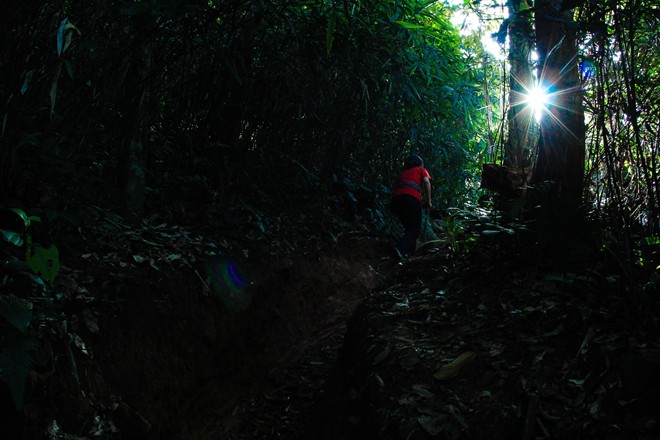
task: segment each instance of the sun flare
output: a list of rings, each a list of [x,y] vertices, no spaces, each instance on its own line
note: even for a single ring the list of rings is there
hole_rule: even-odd
[[[544,109],[546,109],[547,105],[549,102],[549,96],[546,90],[539,85],[535,85],[527,91],[527,93],[524,102],[533,112],[538,122],[541,116]]]

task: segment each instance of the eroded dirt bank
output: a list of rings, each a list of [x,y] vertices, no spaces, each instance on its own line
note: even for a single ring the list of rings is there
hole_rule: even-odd
[[[356,237],[343,241],[317,258],[284,261],[263,284],[257,287],[255,310],[246,317],[245,326],[251,330],[233,359],[229,353],[219,355],[218,366],[223,365],[232,372],[213,377],[190,398],[168,426],[167,431],[171,438],[207,439],[212,438],[252,439],[301,438],[309,415],[309,408],[319,397],[331,368],[344,341],[347,322],[358,303],[383,283],[389,262],[381,260],[386,244],[370,239]]]
[[[22,413],[5,412],[3,423],[14,438],[154,438],[185,439],[230,438],[239,439],[299,437],[308,408],[317,397],[343,342],[347,320],[359,302],[384,281],[385,262],[381,260],[387,245],[360,233],[348,234],[320,250],[311,249],[279,256],[255,244],[223,241],[210,246],[208,240],[183,229],[157,226],[137,230],[109,221],[104,226],[88,232],[95,244],[93,253],[73,252],[68,261],[75,270],[64,266],[57,289],[59,318],[41,324],[51,329],[39,342],[40,346],[26,390],[26,405]]]

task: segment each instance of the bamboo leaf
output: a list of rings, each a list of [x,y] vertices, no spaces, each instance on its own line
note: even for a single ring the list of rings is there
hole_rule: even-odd
[[[61,56],[63,52],[63,47],[64,33],[66,29],[66,26],[69,21],[68,18],[64,18],[61,22],[57,33],[57,47],[56,45],[58,57],[59,56]]]
[[[329,15],[327,27],[326,32],[326,51],[328,55],[331,53],[333,43],[337,17],[336,12],[333,11],[333,13]]]
[[[393,22],[401,26],[406,29],[421,29],[425,26],[413,24],[402,20],[397,20]]]

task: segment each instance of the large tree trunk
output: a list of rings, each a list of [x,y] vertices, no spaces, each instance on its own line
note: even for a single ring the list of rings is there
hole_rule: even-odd
[[[535,18],[539,64],[539,76],[542,86],[548,87],[551,94],[550,103],[540,122],[540,136],[538,148],[538,158],[532,180],[538,182],[550,180],[557,183],[561,196],[567,198],[578,199],[582,196],[585,152],[585,130],[582,97],[575,40],[577,25],[572,19],[572,11],[560,11],[562,0],[537,0],[535,4],[536,10]]]
[[[519,170],[527,169],[530,165],[532,146],[532,139],[536,140],[536,133],[534,116],[525,103],[526,94],[533,86],[534,82],[531,64],[532,37],[531,14],[526,0],[508,0],[509,18],[509,32],[510,92],[508,118],[508,137],[505,152],[504,165],[512,169]]]

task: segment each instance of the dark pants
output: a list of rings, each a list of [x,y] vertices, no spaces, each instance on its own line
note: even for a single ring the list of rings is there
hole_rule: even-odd
[[[403,253],[410,253],[414,252],[416,245],[416,241],[421,232],[422,206],[420,201],[411,195],[404,194],[393,197],[390,206],[391,211],[394,213],[404,227],[404,235],[395,246]]]

